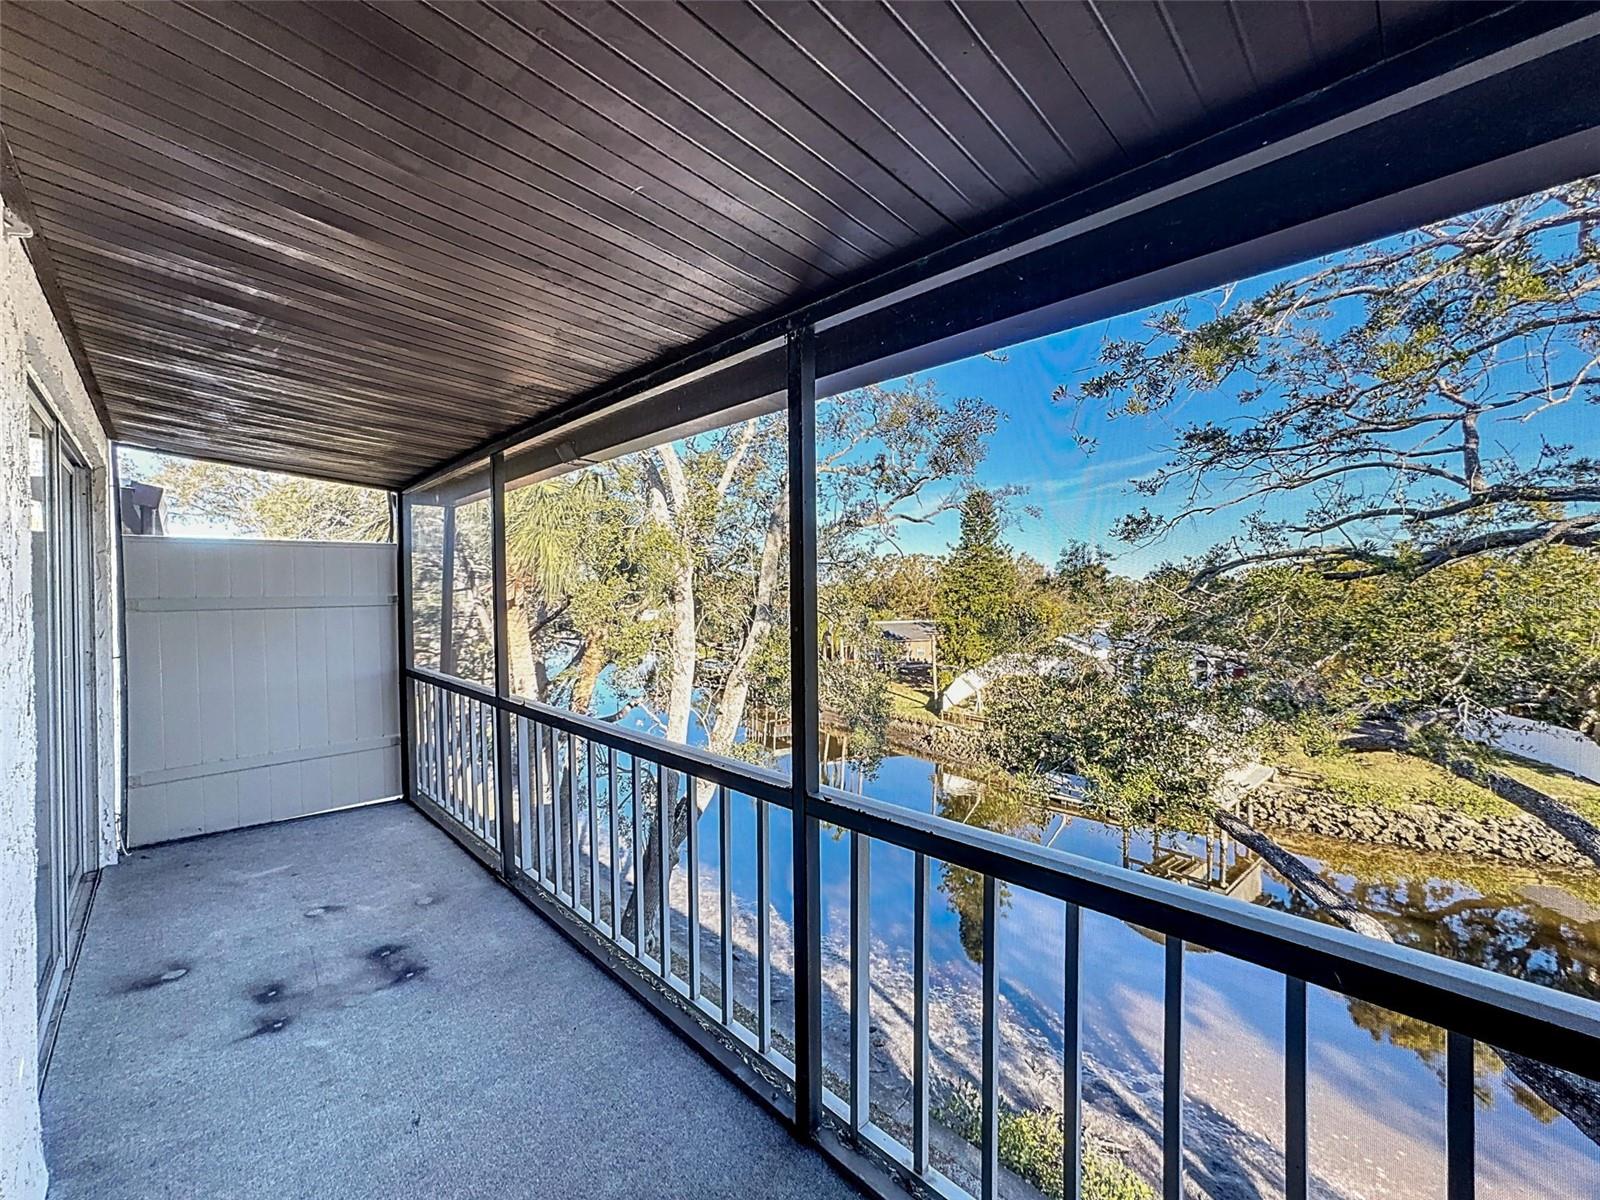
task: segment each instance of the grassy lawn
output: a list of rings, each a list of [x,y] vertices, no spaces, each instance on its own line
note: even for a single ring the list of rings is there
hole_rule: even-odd
[[[929,724],[937,724],[941,719],[931,710],[932,696],[929,691],[900,682],[892,682],[888,684],[892,717]]]
[[[1488,752],[1485,757],[1487,766],[1545,793],[1567,804],[1577,813],[1592,822],[1600,824],[1600,785],[1545,765],[1502,753]]]
[[[1521,811],[1487,789],[1459,777],[1443,767],[1424,758],[1387,750],[1341,750],[1312,756],[1296,745],[1272,757],[1275,766],[1289,775],[1285,782],[1327,792],[1353,805],[1394,808],[1417,804],[1446,808],[1476,816],[1506,816]]]

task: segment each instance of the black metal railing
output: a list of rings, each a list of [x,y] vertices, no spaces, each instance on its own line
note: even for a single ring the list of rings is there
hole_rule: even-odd
[[[455,679],[411,668],[408,673],[413,800],[710,1055],[862,1181],[883,1192],[892,1182],[952,1198],[971,1194],[933,1163],[930,1092],[929,947],[930,865],[936,861],[976,873],[981,878],[981,1110],[972,1175],[981,1200],[1001,1195],[999,887],[1023,888],[1063,904],[1063,1194],[1077,1200],[1082,1176],[1082,914],[1097,912],[1153,932],[1164,942],[1160,1194],[1173,1200],[1185,1194],[1184,969],[1192,946],[1275,971],[1283,979],[1285,1194],[1292,1200],[1308,1195],[1307,987],[1322,988],[1430,1023],[1447,1031],[1445,1127],[1447,1196],[1466,1200],[1475,1190],[1474,1051],[1479,1042],[1589,1079],[1600,1077],[1600,1004],[1464,964],[873,800],[820,786],[805,799],[804,820],[849,839],[848,1067],[830,1074],[821,1071],[821,1021],[802,995],[820,996],[823,959],[816,920],[797,924],[813,934],[781,961],[774,951],[775,922],[793,930],[818,885],[816,869],[788,871],[785,922],[773,889],[775,826],[793,843],[794,784],[785,776],[539,705],[502,697]],[[908,1130],[888,1131],[872,1118],[871,862],[874,843],[912,854],[911,1118]],[[740,917],[732,881],[734,800],[754,805],[755,900]],[[718,807],[714,920],[702,909],[701,817]],[[687,798],[687,828],[670,828],[678,797]],[[507,739],[498,770],[494,716]],[[773,998],[780,993],[792,999],[779,1020]],[[741,990],[737,964],[754,954]]]

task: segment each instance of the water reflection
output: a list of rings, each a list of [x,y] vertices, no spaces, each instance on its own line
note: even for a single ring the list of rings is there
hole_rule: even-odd
[[[1285,842],[1325,880],[1382,923],[1396,942],[1578,994],[1600,998],[1600,882],[1587,878],[1296,837]],[[1327,1196],[1428,1195],[1442,1179],[1443,1032],[1434,1026],[1328,993],[1314,1004],[1314,1173]],[[894,754],[870,772],[836,761],[825,764],[828,782],[875,798],[1321,921],[1328,918],[1257,855],[1224,836],[1119,827],[1066,807],[1046,805],[1005,777]],[[1209,1066],[1187,1082],[1209,1196],[1268,1194],[1281,1184],[1282,980],[1278,975],[1200,951],[1184,1018]],[[1161,984],[1158,937],[1120,922],[1101,918],[1086,935],[1085,1030],[1087,1104],[1117,1122],[1134,1164],[1158,1162]],[[1520,1197],[1575,1195],[1572,1180],[1600,1180],[1600,1127],[1590,1129],[1585,1108],[1531,1068],[1482,1048],[1477,1059],[1481,1141],[1496,1145],[1496,1161],[1481,1168],[1486,1194]],[[1006,1046],[1008,1103],[1059,1105],[1059,1079],[1062,917],[1059,902],[1002,886],[1002,943],[1017,948],[1003,954],[1002,995],[1018,1033]],[[940,863],[935,876],[942,905],[931,915],[930,962],[937,987],[973,989],[981,960],[982,886],[974,873]],[[910,869],[875,864],[871,887],[874,943],[889,957],[909,943]],[[843,929],[848,918],[848,844],[844,837],[823,841],[824,902],[831,928]],[[975,1061],[956,1053],[953,1070],[975,1077]]]

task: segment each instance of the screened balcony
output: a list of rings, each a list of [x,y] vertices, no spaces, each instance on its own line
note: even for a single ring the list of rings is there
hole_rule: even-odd
[[[43,1107],[53,1197],[199,1196],[565,1194],[627,1197],[652,1193],[666,1177],[701,1195],[723,1194],[735,1178],[741,1194],[778,1197],[846,1196],[854,1191],[744,1094],[548,923],[539,921],[413,808],[388,804],[139,851],[102,882],[63,1020]]]
[[[387,492],[392,547],[366,584],[276,548],[215,571],[123,525],[117,645],[128,678],[171,690],[171,707],[133,704],[118,862],[105,864],[78,950],[61,930],[59,1025],[42,1004],[44,1151],[60,1195],[938,1195],[946,1200],[1600,1196],[1599,859],[1593,818],[1529,831],[1532,802],[1470,796],[1511,832],[1515,895],[1485,921],[1448,867],[1396,883],[1390,859],[1357,876],[1308,837],[1288,852],[1254,827],[1258,762],[1205,776],[1200,820],[1176,802],[1119,826],[1104,813],[1142,801],[1162,806],[1170,743],[1204,766],[1309,687],[1261,688],[1243,713],[1213,703],[1283,654],[1243,655],[1238,619],[1136,641],[1125,623],[1086,618],[1032,646],[962,645],[953,587],[917,570],[968,552],[1005,569],[1009,596],[1070,577],[1112,593],[1096,546],[1005,542],[1027,492],[1087,504],[1162,460],[1195,508],[1230,508],[1241,477],[1305,488],[1305,512],[1265,505],[1184,567],[1191,583],[1286,561],[1341,583],[1352,561],[1394,589],[1365,599],[1374,625],[1414,604],[1418,527],[1465,563],[1506,548],[1566,554],[1552,575],[1576,597],[1597,546],[1590,428],[1573,416],[1594,386],[1593,180],[1600,177],[1600,15],[1577,5],[994,4],[7,5],[5,183],[34,270],[108,435],[116,445],[304,474]],[[1552,333],[1509,399],[1498,363],[1457,389],[1435,366],[1436,325],[1531,314],[1515,336]],[[1160,682],[1119,777],[1082,747],[1112,723],[1072,723]],[[1327,347],[1371,353],[1326,378],[1374,404],[1295,418]],[[235,651],[218,613],[276,612],[283,655]],[[1364,694],[1357,737],[1404,734],[1402,705]],[[1478,424],[1558,413],[1496,460]],[[1301,593],[1273,612],[1308,642],[1337,623]],[[1364,508],[1317,486],[1348,471],[1389,471]],[[1296,314],[1352,300],[1374,308],[1280,340]],[[219,761],[154,762],[154,745],[222,739]],[[1496,692],[1506,707],[1571,718],[1537,685]],[[382,662],[381,700],[356,691],[345,650]],[[1417,392],[1451,405],[1395,452]],[[215,681],[268,681],[282,707],[256,709]],[[1345,544],[1347,523],[1389,521],[1383,552]],[[1236,369],[1214,422],[1179,414]],[[1067,461],[1149,415],[1117,457]],[[1402,323],[1395,260],[1428,282]],[[927,631],[914,656],[871,633],[886,626]],[[980,610],[1001,588],[970,573],[959,602]],[[1135,583],[1164,588],[1171,562],[1140,558]],[[1426,286],[1451,276],[1471,302],[1435,303]],[[1264,446],[1297,464],[1206,457]],[[1305,263],[1328,264],[1335,284],[1306,294]]]

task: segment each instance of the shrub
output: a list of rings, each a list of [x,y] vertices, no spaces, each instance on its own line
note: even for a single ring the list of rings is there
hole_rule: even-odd
[[[1049,1197],[1063,1197],[1063,1114],[1047,1107],[1018,1111],[1002,1103],[998,1113],[999,1163]],[[1082,1155],[1082,1200],[1155,1200],[1156,1191],[1118,1158],[1086,1145]],[[936,1080],[934,1115],[950,1129],[975,1146],[981,1143],[982,1103],[977,1089],[964,1081]]]

